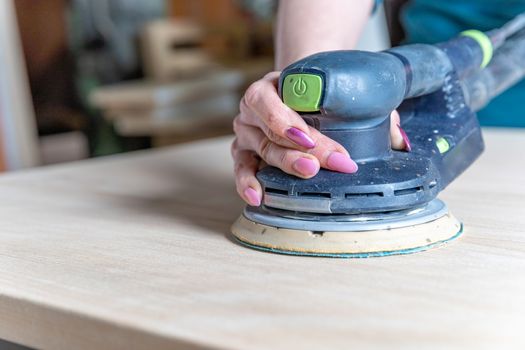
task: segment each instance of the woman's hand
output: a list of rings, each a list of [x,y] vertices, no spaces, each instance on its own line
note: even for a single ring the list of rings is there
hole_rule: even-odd
[[[277,91],[277,84],[280,72],[271,72],[248,88],[240,104],[240,114],[234,119],[234,131],[236,136],[231,149],[235,165],[236,187],[239,194],[249,205],[260,206],[263,194],[261,186],[254,175],[259,168],[261,160],[268,164],[279,168],[285,172],[305,179],[313,177],[319,171],[320,167],[344,173],[353,173],[357,171],[358,167],[347,152],[341,145],[325,136],[315,129],[307,125],[303,119],[294,111],[282,103]],[[392,142],[393,148],[402,149],[407,145],[399,128],[399,116],[395,110],[391,117]]]

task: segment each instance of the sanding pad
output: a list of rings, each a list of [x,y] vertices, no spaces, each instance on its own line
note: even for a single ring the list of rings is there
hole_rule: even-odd
[[[405,219],[387,220],[383,222],[376,220],[368,222],[359,221],[339,222],[335,225],[331,222],[324,223],[318,221],[309,225],[294,219],[286,219],[280,222],[282,227],[273,226],[263,217],[245,211],[232,226],[232,234],[243,244],[256,249],[278,253],[296,255],[353,258],[373,257],[414,253],[436,247],[456,238],[463,233],[463,225],[452,215],[441,201],[435,199],[434,206],[442,205],[438,211],[420,214],[416,220],[409,215]],[[328,228],[328,230],[312,230],[304,229],[303,225],[317,228]],[[274,219],[270,215],[267,219]]]

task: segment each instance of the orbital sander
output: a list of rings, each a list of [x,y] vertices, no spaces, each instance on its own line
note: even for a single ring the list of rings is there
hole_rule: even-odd
[[[270,166],[261,169],[256,175],[264,191],[262,206],[257,207],[248,206],[232,227],[233,234],[242,243],[252,248],[286,254],[337,257],[369,257],[412,253],[438,246],[462,235],[463,225],[449,211],[445,203],[435,197],[473,163],[482,152],[484,147],[481,131],[475,112],[485,105],[495,96],[521,79],[525,72],[525,34],[522,29],[525,25],[525,18],[522,14],[501,28],[486,32],[469,30],[446,42],[434,45],[416,44],[401,46],[377,53],[353,50],[334,51],[318,53],[295,62],[282,71],[279,81],[279,94],[286,105],[300,113],[307,124],[344,146],[358,165],[358,171],[352,175],[322,169],[312,179],[301,179]],[[401,126],[411,138],[411,152],[392,150],[390,140],[390,114],[396,108],[400,115]]]

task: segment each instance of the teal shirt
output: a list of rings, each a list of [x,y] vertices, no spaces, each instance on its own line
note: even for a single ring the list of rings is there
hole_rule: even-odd
[[[525,0],[458,0],[454,1],[440,0],[412,0],[403,8],[400,19],[406,33],[406,40],[410,43],[433,43],[447,40],[464,30],[473,29],[484,31],[499,27],[520,13],[525,12]],[[516,85],[491,101],[485,108],[478,112],[478,117],[482,125],[491,126],[525,127],[525,80]]]

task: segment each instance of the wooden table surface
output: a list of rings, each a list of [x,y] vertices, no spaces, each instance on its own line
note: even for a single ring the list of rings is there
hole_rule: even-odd
[[[525,348],[525,131],[489,130],[485,132],[487,149],[482,158],[442,194],[455,215],[463,220],[467,231],[462,238],[443,248],[412,255],[353,260],[283,256],[246,249],[228,238],[229,228],[243,206],[234,191],[227,138],[10,174],[0,176],[0,338],[31,346],[52,349],[171,349],[176,348],[284,349],[361,348],[447,349],[462,348]]]

